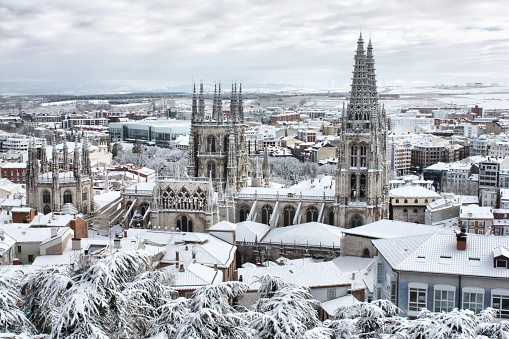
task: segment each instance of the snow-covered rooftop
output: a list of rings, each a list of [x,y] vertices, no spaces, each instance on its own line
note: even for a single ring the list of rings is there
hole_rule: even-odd
[[[344,306],[352,305],[360,303],[360,301],[356,299],[353,295],[346,295],[341,297],[324,302],[320,303],[320,307],[331,317],[335,314],[336,310],[341,307]]]
[[[501,236],[491,236],[471,234],[467,234],[466,250],[460,250],[456,248],[457,243],[456,234],[437,233],[433,234],[387,239],[372,240],[373,244],[394,270],[457,275],[509,278],[509,270],[505,268],[494,268],[494,260],[496,249],[501,247],[509,249],[509,238]]]
[[[204,286],[218,283],[223,280],[223,276],[222,271],[213,269],[215,268],[208,267],[198,263],[194,263],[190,261],[182,265],[185,270],[181,271],[174,265],[163,268],[166,271],[170,273],[174,277],[173,288],[177,290],[192,290]]]
[[[460,219],[471,219],[469,218],[478,219],[492,219],[494,218],[493,213],[493,209],[490,207],[481,207],[477,205],[471,204],[473,205],[461,206],[460,209],[460,216],[459,214]]]
[[[261,241],[266,235],[270,231],[270,227],[268,225],[252,221],[245,221],[237,224],[236,237],[236,241],[250,242]]]
[[[343,229],[343,233],[350,235],[352,235],[373,238],[377,239],[392,238],[416,235],[439,233],[452,233],[453,231],[449,229],[414,223],[384,219],[382,220],[354,228],[350,229]]]
[[[290,265],[250,268],[238,268],[239,280],[241,275],[243,282],[249,285],[249,290],[258,290],[260,285],[257,279],[265,275],[270,275],[281,278],[286,282],[293,283],[302,286],[306,286],[312,289],[315,288],[335,286],[346,286],[350,285],[350,281],[339,269],[333,262],[323,262],[303,265],[299,266],[294,265]]]
[[[297,245],[322,246],[327,247],[339,247],[343,229],[339,227],[324,224],[316,222],[310,222],[291,226],[281,227],[272,229],[262,241],[264,243],[282,243],[288,245],[296,244]]]
[[[439,194],[423,187],[417,186],[404,186],[390,190],[389,195],[394,198],[442,198]]]

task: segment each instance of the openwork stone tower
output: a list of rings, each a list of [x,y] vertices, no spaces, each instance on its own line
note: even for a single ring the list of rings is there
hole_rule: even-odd
[[[370,41],[366,51],[364,47],[364,42],[361,35],[358,41],[349,104],[342,111],[338,166],[336,173],[335,215],[337,219],[334,224],[341,227],[351,228],[377,221],[384,218],[388,218],[388,185],[389,175],[387,163],[387,131],[385,110],[379,106],[376,86],[373,49]]]

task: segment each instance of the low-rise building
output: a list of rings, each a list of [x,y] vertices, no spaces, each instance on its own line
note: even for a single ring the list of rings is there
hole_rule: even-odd
[[[427,309],[434,312],[451,312],[454,308],[471,310],[477,314],[486,308],[491,307],[498,311],[497,318],[509,319],[509,290],[508,286],[509,272],[509,237],[490,237],[473,234],[452,234],[436,233],[426,235],[374,240],[372,241],[378,252],[378,261],[376,278],[381,298],[391,300],[401,309],[401,316],[416,317],[422,309]]]
[[[467,233],[480,234],[490,234],[492,230],[493,220],[494,220],[493,209],[490,207],[481,207],[477,205],[469,205],[465,206],[461,206],[460,211],[459,220],[461,229],[465,229]]]
[[[391,219],[394,220],[419,223],[424,224],[425,222],[425,214],[427,205],[436,200],[442,198],[439,194],[435,192],[419,186],[405,186],[390,190],[389,194],[390,198],[390,211]]]

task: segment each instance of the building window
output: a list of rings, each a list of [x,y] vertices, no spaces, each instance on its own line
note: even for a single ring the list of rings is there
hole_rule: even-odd
[[[477,314],[481,312],[484,308],[484,293],[464,292],[463,295],[463,299],[462,308],[470,310]]]
[[[88,196],[87,192],[88,193],[87,189],[84,189],[82,193],[82,200],[84,203],[87,199],[87,194]]]
[[[390,285],[390,299],[392,303],[396,304],[396,283],[394,280]]]
[[[367,149],[366,145],[361,145],[360,163],[360,167],[367,167]]]
[[[335,299],[336,297],[336,290],[334,289],[331,289],[327,290],[327,298],[328,300]]]
[[[351,167],[357,167],[357,144],[356,146],[355,144],[351,146]]]
[[[334,213],[332,210],[329,214],[329,225],[332,225],[333,227],[334,223]]]
[[[17,246],[17,251],[18,253],[22,253],[22,247],[21,246]]]
[[[382,284],[383,280],[383,267],[382,263],[378,263],[377,266],[377,282],[378,284]]]
[[[182,216],[181,218],[177,220],[177,229],[183,232],[192,232],[193,230],[193,225],[192,220],[188,219],[187,216]]]
[[[399,203],[399,199],[396,199],[395,203]]]
[[[351,228],[354,228],[362,225],[362,218],[358,215],[356,215],[352,217],[350,224]]]
[[[242,206],[239,211],[239,222],[241,222],[246,221],[249,214],[249,208],[246,206]]]
[[[363,250],[363,254],[362,257],[365,258],[369,258],[370,256],[370,252],[368,248],[366,248]]]
[[[318,221],[318,210],[316,207],[312,206],[308,208],[306,214],[307,218],[307,222],[314,222]]]
[[[411,311],[418,312],[425,308],[426,308],[426,295],[427,291],[425,288],[415,287],[410,287],[409,290],[409,301],[408,310]]]
[[[262,223],[268,225],[269,225],[270,218],[273,212],[273,208],[269,205],[264,205],[262,208]]]
[[[29,263],[33,263],[34,259],[34,255],[28,255],[28,259]]]
[[[207,165],[207,176],[208,176],[214,179],[216,178],[216,164],[212,162],[209,162]]]
[[[286,226],[293,225],[293,221],[295,217],[295,208],[291,206],[286,206],[284,209],[284,226]]]
[[[419,211],[417,209],[413,209],[413,213],[417,213]]]
[[[408,203],[408,200],[406,199],[405,198],[404,203]]]
[[[47,204],[51,203],[51,196],[49,191],[48,190],[44,190],[42,194],[43,202],[44,203],[49,203]]]
[[[506,268],[508,267],[508,263],[507,260],[501,259],[497,259],[495,262],[495,267],[498,268]]]
[[[454,308],[455,292],[454,290],[439,290],[435,290],[434,312],[450,312]]]
[[[207,139],[207,152],[216,152],[216,140],[214,136],[208,136]]]
[[[492,308],[496,309],[498,312],[498,317],[501,318],[505,319],[509,319],[509,291],[492,290]]]
[[[43,209],[43,214],[45,214],[45,215],[50,213],[51,211],[51,207],[49,205],[45,205]]]
[[[72,195],[71,191],[68,190],[64,192],[63,200],[64,204],[69,203],[73,204],[72,203]]]

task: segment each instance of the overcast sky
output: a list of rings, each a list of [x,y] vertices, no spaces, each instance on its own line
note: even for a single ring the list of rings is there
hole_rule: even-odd
[[[228,84],[235,80],[248,84],[276,83],[309,88],[345,87],[350,83],[356,41],[361,30],[365,39],[372,38],[378,84],[462,84],[473,82],[509,84],[509,26],[507,1],[388,0],[359,1],[335,0],[233,0],[229,1],[161,0],[89,0],[83,1],[1,0],[0,8],[0,93],[26,92],[79,91],[145,89],[162,89],[191,84],[192,80],[213,83],[217,81]]]

